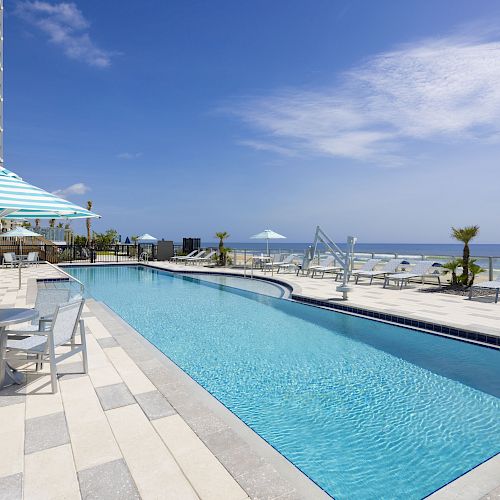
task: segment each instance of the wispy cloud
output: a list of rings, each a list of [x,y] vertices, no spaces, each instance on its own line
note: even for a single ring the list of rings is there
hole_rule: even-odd
[[[60,197],[65,198],[72,195],[82,195],[90,191],[90,187],[83,183],[76,183],[64,188],[53,191],[53,195],[54,194]]]
[[[44,33],[54,45],[61,47],[67,57],[84,62],[91,66],[106,67],[111,64],[111,53],[98,47],[90,37],[88,31],[90,24],[78,8],[75,3],[68,2],[52,3],[36,0],[34,1],[22,1],[17,4],[16,14],[27,22],[36,27]]]
[[[288,89],[266,96],[246,99],[236,106],[236,114],[265,135],[263,140],[267,149],[301,152],[340,157],[384,164],[396,164],[404,160],[404,146],[410,141],[442,141],[449,142],[479,140],[500,143],[500,35],[489,32],[481,36],[457,35],[425,40],[376,55],[343,73],[335,84],[321,89]],[[246,141],[248,146],[257,147],[250,141]]]
[[[267,142],[251,140],[239,140],[238,144],[252,148],[258,151],[268,151],[276,153],[287,156],[294,156],[298,153],[293,149],[288,148],[279,145]]]
[[[140,152],[124,152],[116,155],[118,159],[131,160],[136,159],[142,156],[142,153]]]

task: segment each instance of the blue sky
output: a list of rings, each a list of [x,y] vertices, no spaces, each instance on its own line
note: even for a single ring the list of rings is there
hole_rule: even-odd
[[[7,0],[5,7],[5,165],[36,185],[61,194],[82,205],[92,198],[95,210],[104,217],[94,225],[97,231],[115,227],[123,236],[145,232],[170,239],[193,235],[212,242],[214,231],[229,230],[232,241],[246,241],[250,235],[270,227],[294,241],[311,241],[316,223],[341,242],[351,233],[364,242],[448,242],[450,225],[480,224],[482,243],[500,243],[499,207],[500,95],[500,3],[496,1],[442,0],[431,2],[411,1],[281,0],[244,1],[89,0],[73,2]],[[83,232],[83,223],[74,226]]]

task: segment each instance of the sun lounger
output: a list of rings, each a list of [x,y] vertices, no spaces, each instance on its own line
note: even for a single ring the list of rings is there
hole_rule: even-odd
[[[425,277],[431,276],[436,277],[440,286],[440,273],[431,273],[431,270],[436,262],[428,261],[418,261],[410,271],[406,272],[386,275],[384,279],[384,289],[392,281],[401,289],[408,284],[411,279],[421,279],[423,285]]]
[[[203,256],[199,257],[194,257],[187,260],[187,263],[199,264],[207,262],[210,262],[215,254],[216,256],[216,251],[210,251],[209,253]]]
[[[297,265],[295,261],[299,255],[295,254],[290,254],[289,256],[285,258],[282,262],[278,263],[277,264],[277,273],[279,273],[281,269],[282,270],[290,270],[294,269],[298,266]]]
[[[379,278],[387,276],[385,275],[396,273],[397,269],[404,261],[403,259],[396,258],[390,260],[385,264],[383,268],[379,270],[365,271],[359,270],[359,272],[355,274],[355,283],[357,284],[360,277],[370,278],[370,286],[372,283],[374,278]]]
[[[186,256],[185,260],[184,258],[183,261],[186,265],[187,264],[195,259],[203,258],[207,253],[207,251],[205,250],[200,250],[196,255],[189,257]]]
[[[342,267],[335,265],[335,260],[333,257],[329,257],[328,262],[324,265],[313,266],[311,270],[311,277],[314,278],[316,274],[321,273],[321,278],[324,278],[325,273],[336,273],[342,270]]]
[[[333,266],[335,262],[335,260],[333,256],[329,255],[329,256],[321,258],[320,257],[319,264],[310,264],[308,268],[308,275],[310,274],[312,275],[316,269]]]
[[[198,250],[193,250],[193,251],[188,254],[189,255],[181,256],[176,256],[171,258],[171,261],[182,261],[195,256],[202,253],[202,251]]]
[[[363,264],[361,268],[353,270],[350,273],[349,278],[354,277],[358,274],[365,272],[368,272],[373,271],[377,264],[381,263],[381,259],[369,259]],[[335,274],[335,281],[336,281],[343,276],[343,269],[339,269]]]
[[[469,300],[473,299],[473,291],[476,289],[487,290],[491,290],[495,295],[495,303],[497,303],[499,298],[500,286],[500,280],[492,280],[494,281],[489,281],[475,284],[470,287],[469,292]]]

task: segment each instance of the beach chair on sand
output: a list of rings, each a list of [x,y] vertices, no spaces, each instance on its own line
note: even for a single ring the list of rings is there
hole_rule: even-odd
[[[372,283],[374,278],[380,278],[384,277],[389,274],[394,274],[397,270],[400,265],[404,263],[404,260],[399,258],[389,260],[382,269],[378,270],[365,271],[359,270],[355,275],[355,283],[357,284],[360,277],[370,278],[370,286]]]
[[[384,279],[384,289],[392,281],[401,289],[408,284],[411,279],[421,279],[423,285],[425,277],[437,277],[438,283],[440,285],[440,273],[431,273],[431,270],[436,262],[428,261],[418,261],[410,271],[401,273],[386,275]]]
[[[488,281],[475,284],[470,287],[469,292],[469,300],[473,299],[473,292],[476,290],[491,290],[491,292],[495,294],[495,303],[497,303],[499,298],[500,288],[500,280],[494,280],[492,281]]]

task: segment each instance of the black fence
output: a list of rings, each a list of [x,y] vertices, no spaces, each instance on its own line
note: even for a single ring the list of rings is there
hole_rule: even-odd
[[[146,244],[114,244],[91,248],[86,246],[70,245],[59,246],[52,244],[40,244],[0,243],[0,255],[2,258],[4,253],[12,252],[18,255],[27,255],[31,252],[37,252],[39,256],[39,261],[47,261],[55,264],[63,262],[77,262],[81,263],[85,262],[89,263],[100,262],[118,262],[148,260],[156,260],[156,245]]]

